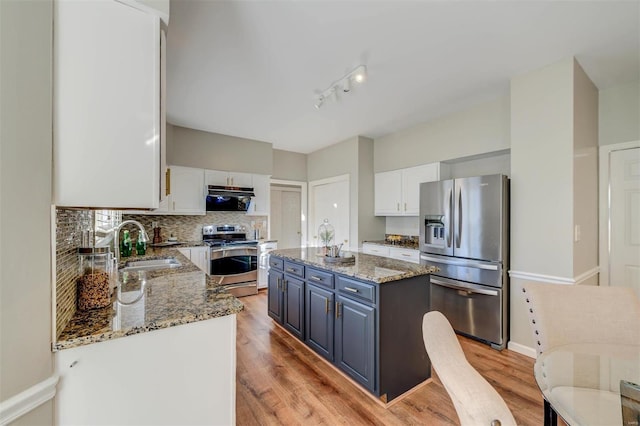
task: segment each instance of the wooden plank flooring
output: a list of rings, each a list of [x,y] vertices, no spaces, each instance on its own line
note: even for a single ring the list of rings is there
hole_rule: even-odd
[[[258,295],[241,298],[246,310],[238,314],[236,413],[238,425],[435,425],[458,424],[458,419],[448,394],[434,373],[432,381],[387,409],[382,407],[354,385],[319,359],[297,340],[275,325],[267,313],[266,291],[261,291]],[[519,425],[543,425],[542,397],[533,377],[533,359],[507,350],[499,352],[472,340],[459,337],[462,347],[470,363],[492,384],[505,400]]]

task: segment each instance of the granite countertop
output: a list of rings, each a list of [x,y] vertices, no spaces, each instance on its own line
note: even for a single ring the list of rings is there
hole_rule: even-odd
[[[363,241],[363,243],[375,244],[384,246],[402,248],[409,249],[418,250],[418,247],[416,243],[413,243],[408,241],[392,242],[384,240],[377,240],[373,241]]]
[[[236,298],[222,289],[174,247],[172,248],[149,248],[145,256],[134,256],[123,260],[142,260],[158,258],[174,257],[183,265],[177,268],[151,271],[118,272],[118,286],[112,296],[112,304],[108,307],[85,311],[78,310],[52,347],[53,351],[61,350],[189,323],[238,313],[244,309],[244,305]]]
[[[425,266],[398,260],[377,256],[354,252],[345,252],[344,257],[355,256],[355,265],[338,265],[326,263],[324,260],[325,256],[320,253],[321,248],[315,247],[309,247],[307,248],[281,249],[272,251],[271,255],[302,263],[311,266],[330,271],[362,280],[370,281],[381,284],[396,281],[407,278],[429,274],[437,271],[437,268],[432,266]]]

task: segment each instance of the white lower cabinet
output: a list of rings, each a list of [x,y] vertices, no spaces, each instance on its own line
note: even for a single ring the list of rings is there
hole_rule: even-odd
[[[362,248],[363,253],[396,259],[419,264],[420,263],[419,256],[419,250],[397,247],[393,247],[372,243],[363,243]]]
[[[362,243],[362,253],[386,257],[389,257],[389,247],[383,246],[383,245],[367,243]]]
[[[394,247],[389,247],[389,257],[396,259],[414,263],[420,263],[419,254],[419,250],[415,249],[411,249]]]
[[[208,274],[209,273],[210,255],[210,250],[208,246],[199,246],[195,247],[182,247],[178,249],[178,250],[201,270]]]
[[[55,352],[56,371],[60,378],[55,398],[55,424],[98,425],[172,425],[235,424],[236,336],[236,314],[152,331]]]

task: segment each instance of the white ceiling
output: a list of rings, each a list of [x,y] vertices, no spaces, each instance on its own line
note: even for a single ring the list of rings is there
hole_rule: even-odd
[[[307,153],[357,135],[376,138],[508,93],[510,78],[572,56],[576,58],[599,89],[639,79],[640,73],[640,1],[481,1],[459,2],[429,1],[223,1],[172,0],[168,37],[168,121],[181,126],[273,143],[274,148]],[[367,65],[368,81],[337,100],[327,102],[319,109],[314,108],[316,94],[359,64]]]

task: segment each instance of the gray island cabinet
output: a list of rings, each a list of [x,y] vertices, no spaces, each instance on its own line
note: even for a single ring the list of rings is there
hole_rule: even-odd
[[[355,265],[345,266],[326,263],[318,248],[312,247],[271,251],[269,263],[268,296],[268,314],[285,329],[384,403],[389,402],[430,378],[431,369],[422,338],[422,316],[427,312],[429,304],[429,275],[434,269],[407,262],[359,253],[352,253],[356,258]]]

